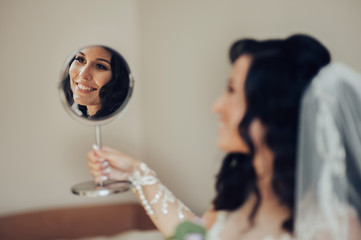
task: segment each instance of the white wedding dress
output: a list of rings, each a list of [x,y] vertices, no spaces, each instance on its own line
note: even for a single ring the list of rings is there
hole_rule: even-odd
[[[228,213],[224,211],[219,211],[217,214],[217,218],[211,229],[207,232],[207,236],[206,240],[221,240],[220,235],[222,231],[224,228],[226,220]],[[291,235],[287,234],[285,234],[280,237],[281,238],[276,238],[272,236],[268,236],[261,239],[259,240],[294,240]]]

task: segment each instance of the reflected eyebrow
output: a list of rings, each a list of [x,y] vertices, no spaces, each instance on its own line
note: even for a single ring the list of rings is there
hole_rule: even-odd
[[[98,58],[95,60],[102,61],[103,61],[109,64],[110,65],[112,64],[107,60],[102,58]]]
[[[111,65],[110,61],[107,60],[102,58],[97,58],[96,60],[105,62],[109,64],[110,65]],[[82,52],[80,51],[77,53],[80,54],[84,56],[86,55]]]

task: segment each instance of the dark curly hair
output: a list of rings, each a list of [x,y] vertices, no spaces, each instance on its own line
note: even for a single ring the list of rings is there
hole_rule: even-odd
[[[224,159],[216,181],[216,190],[217,194],[213,202],[215,210],[234,210],[242,206],[251,194],[256,195],[256,202],[249,217],[249,222],[253,225],[255,216],[258,210],[261,200],[260,192],[257,186],[257,176],[253,164],[253,159],[255,152],[254,146],[249,133],[249,127],[253,120],[259,119],[266,128],[264,143],[274,152],[274,160],[272,184],[273,191],[278,197],[281,203],[288,207],[292,215],[283,223],[282,227],[289,232],[293,233],[295,179],[296,147],[300,101],[304,90],[321,68],[329,63],[331,59],[329,52],[321,43],[309,36],[298,34],[283,40],[274,40],[258,41],[251,39],[246,39],[235,42],[230,49],[230,59],[233,64],[241,55],[251,55],[252,62],[246,78],[245,87],[245,92],[247,108],[244,116],[239,125],[239,133],[250,149],[250,153],[229,153]]]
[[[83,105],[77,105],[77,107],[80,111],[83,117],[90,119],[100,120],[109,116],[118,110],[121,106],[125,100],[128,94],[130,81],[129,76],[130,70],[124,58],[116,51],[108,47],[104,46],[99,46],[111,53],[111,66],[112,76],[110,81],[100,89],[99,94],[102,108],[98,110],[95,115],[89,116],[87,111],[87,107]],[[73,93],[70,84],[69,68],[75,59],[76,54],[71,58],[66,69],[65,70],[66,74],[62,82],[62,87],[67,101],[70,107],[74,104]]]

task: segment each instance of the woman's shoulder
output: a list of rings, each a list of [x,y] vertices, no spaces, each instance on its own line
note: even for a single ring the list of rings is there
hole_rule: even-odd
[[[219,221],[218,222],[226,217],[227,213],[227,211],[225,211],[215,210],[213,206],[212,206],[203,214],[202,219],[202,220],[206,229],[211,229],[217,221]]]
[[[215,210],[213,205],[203,214],[202,219],[204,223],[206,229],[210,229],[213,226],[217,219],[217,215],[219,211],[217,211]]]
[[[208,218],[206,221],[206,227],[208,231],[207,234],[207,240],[219,240],[220,234],[222,231],[225,225],[225,223],[227,216],[227,212],[225,211],[217,211],[213,210],[208,213]],[[208,219],[208,223],[207,221]]]

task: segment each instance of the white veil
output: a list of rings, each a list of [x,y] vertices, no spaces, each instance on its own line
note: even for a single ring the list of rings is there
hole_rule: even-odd
[[[296,196],[296,240],[361,240],[361,234],[361,113],[361,76],[351,69],[339,63],[332,63],[322,69],[319,74],[315,77],[303,96],[300,115],[297,161]]]

